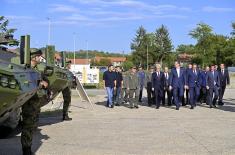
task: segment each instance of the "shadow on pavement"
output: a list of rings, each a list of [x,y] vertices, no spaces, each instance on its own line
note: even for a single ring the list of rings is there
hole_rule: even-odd
[[[0,154],[15,155],[20,155],[22,154],[21,143],[21,135],[20,137],[21,129],[21,125],[18,125],[17,129],[11,130],[8,128],[0,127]],[[51,111],[41,112],[40,115],[38,126],[38,128],[34,130],[33,140],[32,151],[35,152],[39,149],[43,142],[44,141],[49,139],[50,137],[47,135],[43,135],[40,128],[41,126],[45,126],[54,124],[62,122],[62,110],[57,110],[55,111]]]

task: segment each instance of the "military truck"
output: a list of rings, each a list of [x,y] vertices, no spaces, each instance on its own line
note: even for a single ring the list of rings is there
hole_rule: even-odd
[[[38,82],[40,79],[40,74],[39,74],[30,68],[30,36],[21,36],[20,57],[20,63],[18,64],[10,62],[5,59],[4,55],[0,55],[0,125],[3,126],[9,127],[13,129],[17,126],[20,119],[21,107],[22,105],[34,95],[36,91],[38,86]],[[0,44],[1,48],[0,53],[7,53],[7,46],[18,45],[18,40],[13,39],[13,35],[0,35]]]

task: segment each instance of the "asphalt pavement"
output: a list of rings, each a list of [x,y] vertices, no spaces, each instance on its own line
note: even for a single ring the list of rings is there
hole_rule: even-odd
[[[34,133],[33,150],[38,155],[235,155],[235,89],[227,89],[225,95],[225,106],[211,109],[205,104],[197,106],[194,110],[190,110],[189,106],[181,107],[179,111],[175,111],[175,107],[160,107],[160,109],[155,109],[155,106],[151,107],[147,107],[145,102],[141,104],[139,109],[129,109],[127,104],[111,109],[105,107],[106,97],[104,90],[88,90],[88,94],[91,94],[92,105],[86,102],[81,102],[79,97],[75,93],[73,97],[69,115],[74,119],[68,122],[62,122],[61,103],[61,98],[58,98],[57,102],[52,105],[48,105],[43,107],[38,130]],[[8,155],[12,154],[15,155],[21,154],[20,135],[20,131],[15,131],[13,134],[5,139],[0,139],[0,155],[4,154]]]

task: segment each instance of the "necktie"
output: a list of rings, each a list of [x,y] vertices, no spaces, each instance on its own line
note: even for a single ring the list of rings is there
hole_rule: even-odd
[[[223,68],[222,73],[224,76],[224,70]]]

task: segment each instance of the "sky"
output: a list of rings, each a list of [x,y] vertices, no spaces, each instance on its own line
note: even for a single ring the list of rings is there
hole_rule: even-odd
[[[117,52],[131,53],[130,44],[136,33],[136,31],[141,25],[145,27],[148,32],[155,32],[162,24],[166,25],[169,31],[174,47],[176,47],[180,44],[195,44],[195,40],[191,39],[188,34],[198,23],[203,22],[208,24],[213,27],[214,32],[218,34],[229,35],[231,31],[231,22],[235,21],[235,0],[1,0],[1,5],[0,14],[10,20],[9,28],[18,28],[14,36],[19,39],[21,35],[31,34],[31,47],[44,47],[48,42],[49,20],[51,24],[50,44],[55,45],[57,50],[74,50],[74,40],[75,42],[75,50],[83,49],[96,50],[100,50],[119,53]]]

